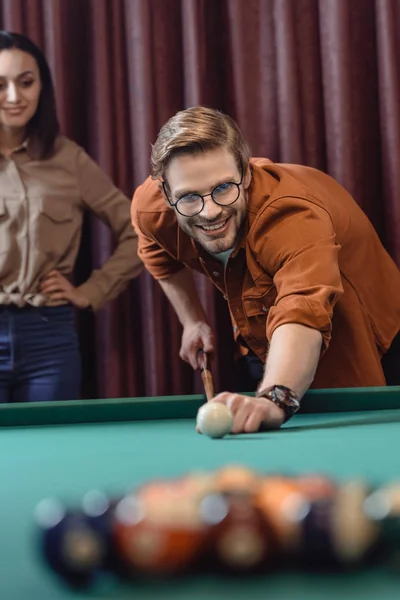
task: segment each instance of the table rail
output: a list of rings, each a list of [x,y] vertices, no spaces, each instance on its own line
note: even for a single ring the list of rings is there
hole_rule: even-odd
[[[35,426],[149,420],[184,419],[195,418],[198,409],[205,401],[205,395],[148,397],[47,402],[31,404],[16,403],[0,405],[0,427]],[[387,387],[335,389],[321,390],[309,390],[303,399],[301,413],[356,412],[361,411],[400,409],[400,386]]]

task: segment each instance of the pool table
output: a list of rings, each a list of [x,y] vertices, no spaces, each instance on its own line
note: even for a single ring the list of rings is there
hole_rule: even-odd
[[[226,576],[203,576],[165,582],[144,582],[131,587],[121,583],[108,590],[93,589],[86,592],[73,592],[62,585],[45,568],[36,552],[32,535],[34,506],[44,497],[56,496],[76,505],[85,492],[96,488],[118,495],[137,484],[156,478],[179,476],[191,470],[212,469],[232,463],[240,463],[265,473],[281,471],[294,473],[321,472],[340,480],[361,476],[375,485],[400,478],[400,387],[383,388],[322,390],[309,392],[304,398],[301,412],[278,431],[239,435],[213,440],[195,433],[195,416],[204,399],[201,395],[194,396],[78,401],[29,405],[13,404],[0,406],[0,600],[76,600],[85,598],[196,599],[226,598],[334,600],[341,598],[396,599],[400,598],[400,573],[393,568],[375,568],[346,574],[290,572],[251,578],[233,579]]]

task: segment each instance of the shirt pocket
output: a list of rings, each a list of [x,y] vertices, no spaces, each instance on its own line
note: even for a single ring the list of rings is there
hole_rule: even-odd
[[[75,243],[80,244],[78,240],[82,217],[80,217],[77,207],[74,204],[73,198],[68,196],[54,195],[47,195],[39,200],[36,215],[36,223],[34,228],[36,232],[36,243],[39,250],[55,259],[64,255]]]
[[[242,303],[247,323],[250,336],[263,346],[267,347],[266,332],[266,324],[270,308],[273,306],[277,296],[277,289],[272,285],[265,291],[260,290],[260,294],[252,294],[248,296],[243,295]]]

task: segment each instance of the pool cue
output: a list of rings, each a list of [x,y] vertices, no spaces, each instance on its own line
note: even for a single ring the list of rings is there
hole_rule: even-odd
[[[201,349],[198,352],[198,356],[202,355],[200,367],[201,375],[206,397],[207,402],[211,401],[214,396],[214,392],[213,377],[211,371],[209,367],[208,358],[207,354]]]

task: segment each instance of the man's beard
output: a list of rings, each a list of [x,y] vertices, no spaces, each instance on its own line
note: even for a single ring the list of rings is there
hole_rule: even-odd
[[[180,226],[186,234],[193,238],[205,250],[210,254],[214,256],[227,251],[232,250],[236,247],[242,232],[245,216],[244,214],[237,228],[237,230],[235,235],[230,242],[227,242],[227,238],[223,237],[220,239],[211,240],[208,242],[199,236],[194,236],[193,233],[198,231],[196,226],[203,225],[211,226],[214,222],[221,221],[221,216],[219,216],[213,220],[199,220],[195,218],[187,219],[184,224],[180,222]],[[239,212],[235,210],[225,218],[236,219]]]

